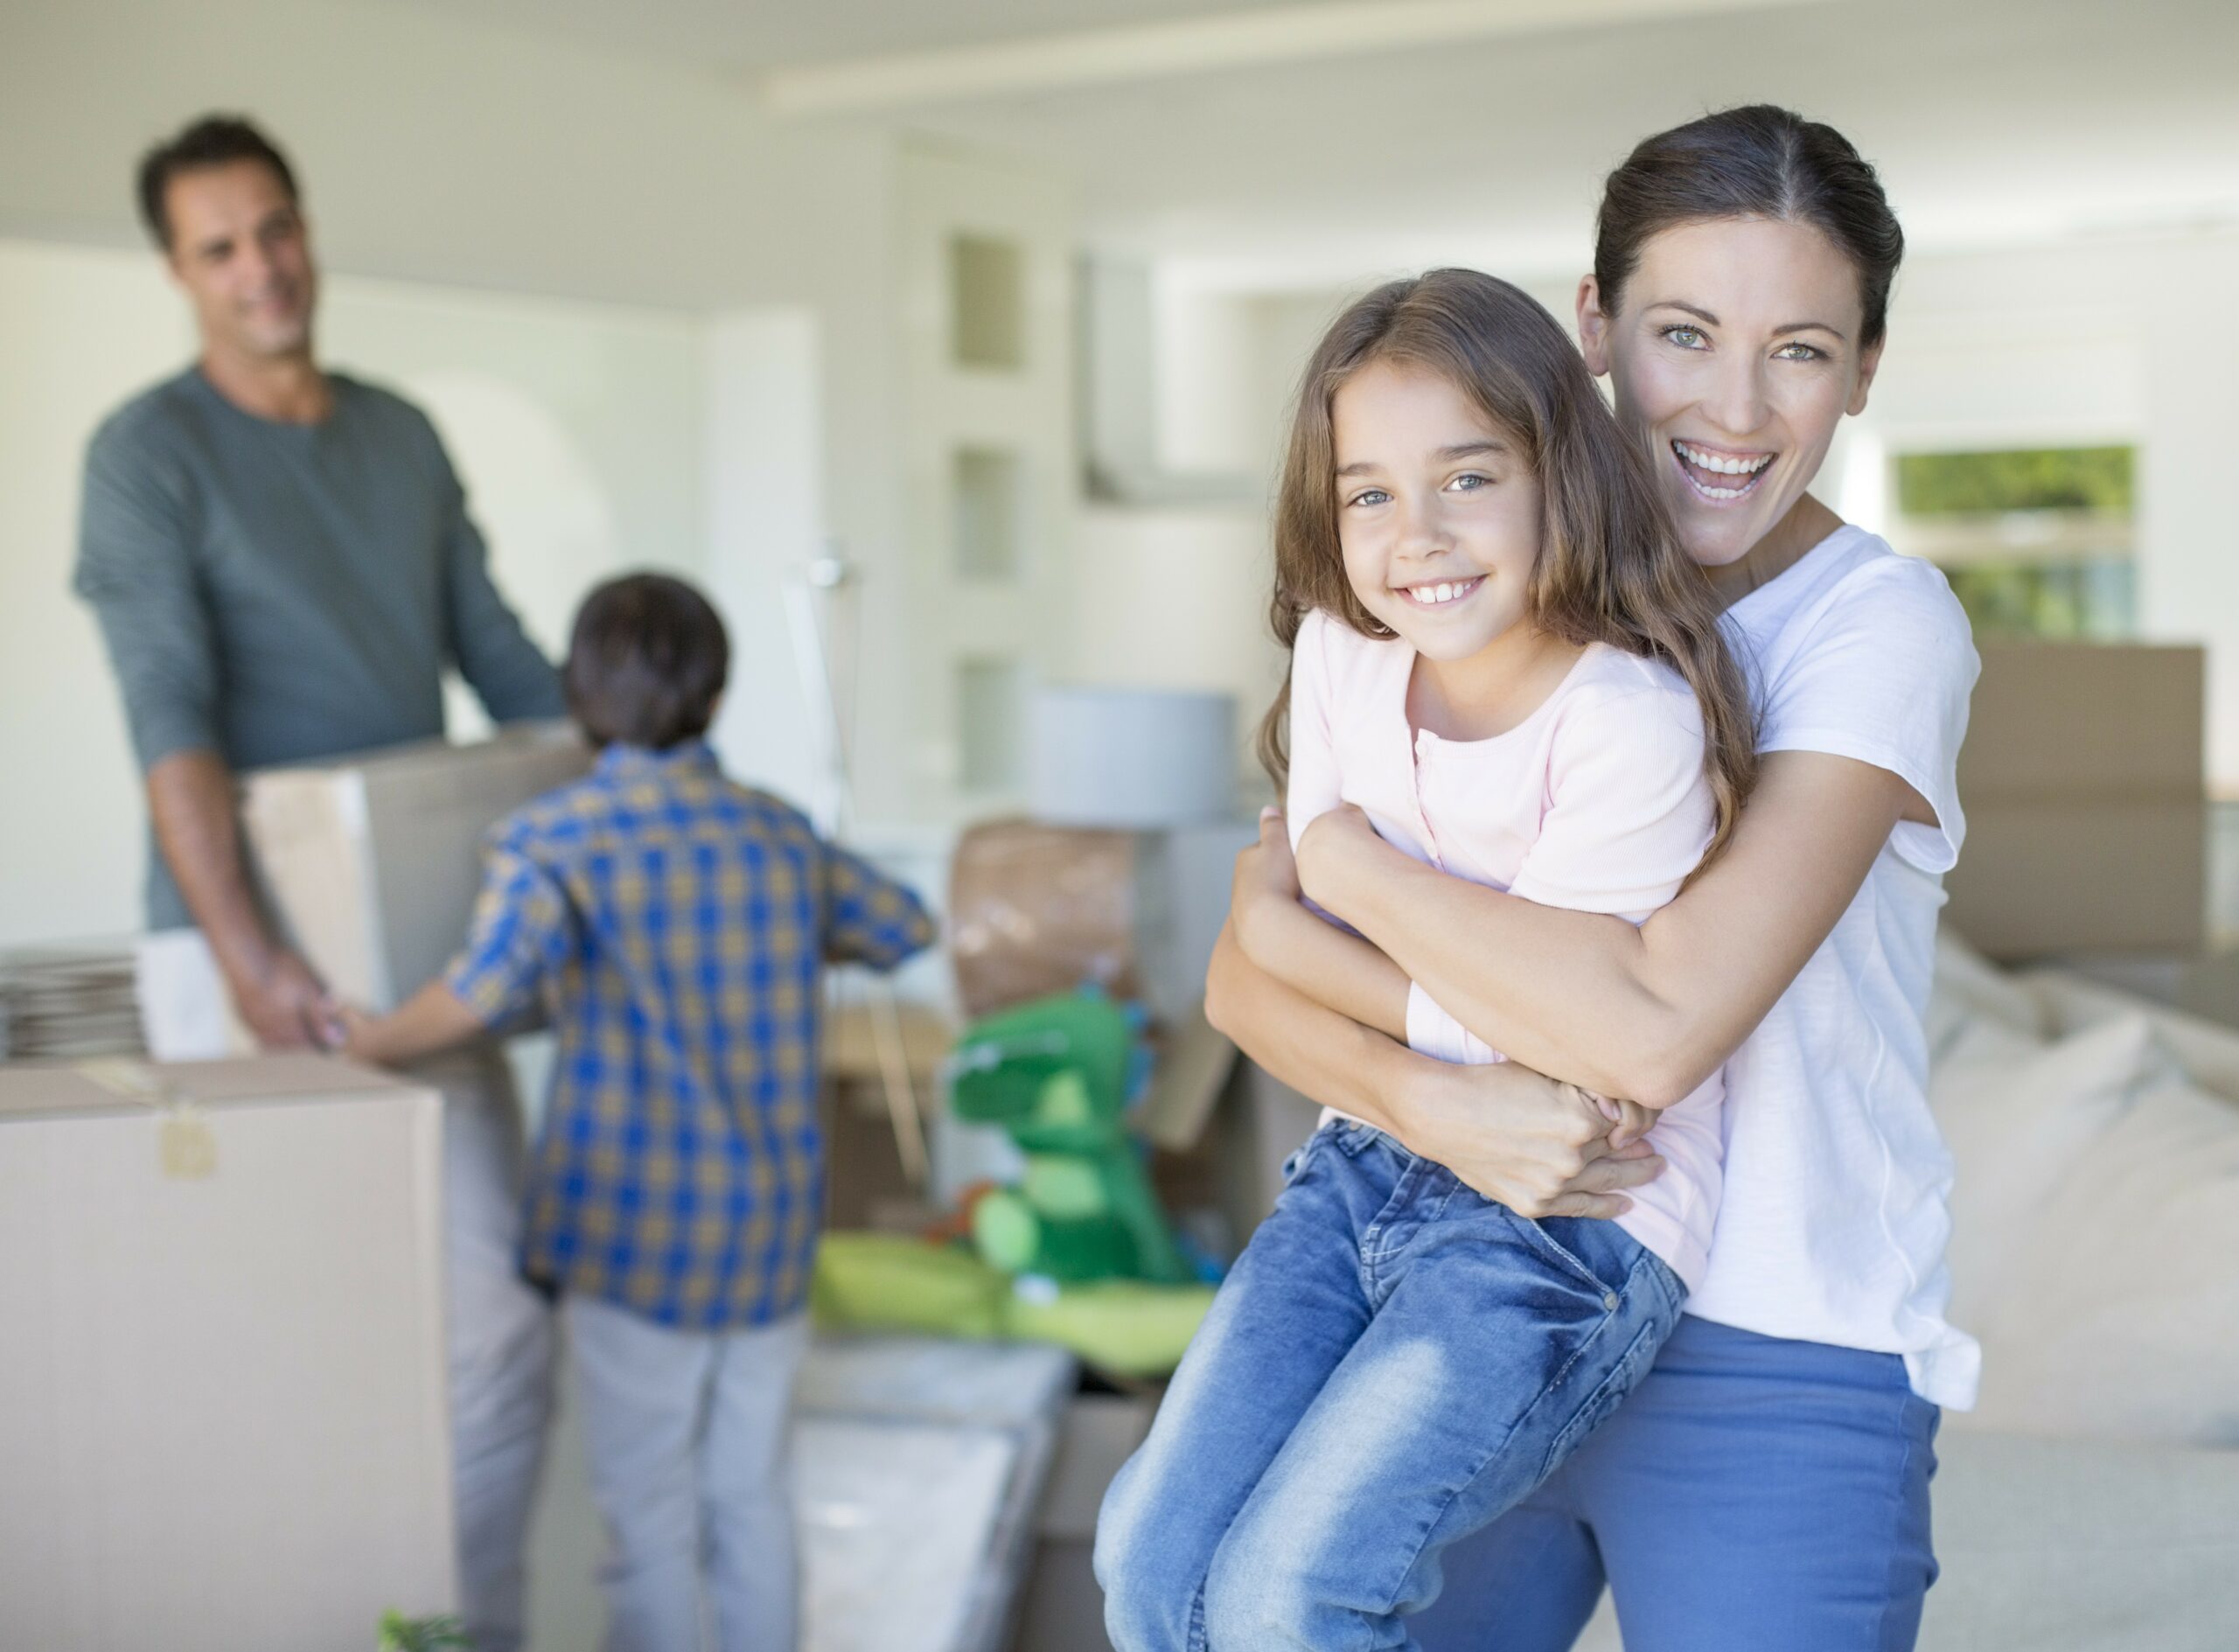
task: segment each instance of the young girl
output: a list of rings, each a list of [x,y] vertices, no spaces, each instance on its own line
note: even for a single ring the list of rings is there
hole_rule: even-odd
[[[1725,842],[1751,784],[1754,743],[1743,680],[1722,646],[1712,603],[1571,342],[1544,309],[1506,282],[1454,268],[1379,288],[1339,317],[1307,368],[1279,498],[1275,626],[1294,646],[1291,685],[1262,730],[1263,756],[1287,788],[1292,833],[1335,807],[1359,807],[1385,839],[1426,863],[1544,902],[1643,922]],[[1405,1644],[1401,1618],[1436,1595],[1441,1551],[1524,1496],[1616,1405],[1656,1356],[1705,1260],[1719,1188],[1719,1094],[1716,1078],[1658,1114],[1610,1103],[1615,1140],[1648,1126],[1667,1168],[1619,1222],[1521,1218],[1369,1126],[1333,1113],[1294,1161],[1283,1196],[1236,1265],[1140,1449],[1113,1485],[1099,1527],[1096,1565],[1120,1652]],[[1374,949],[1293,903],[1239,939],[1261,967],[1361,1021],[1449,1060],[1497,1060]]]

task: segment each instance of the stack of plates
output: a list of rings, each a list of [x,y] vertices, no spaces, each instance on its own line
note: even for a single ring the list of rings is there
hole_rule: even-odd
[[[30,949],[0,953],[0,1055],[10,1060],[72,1060],[144,1054],[136,997],[133,957],[127,949],[85,946]]]

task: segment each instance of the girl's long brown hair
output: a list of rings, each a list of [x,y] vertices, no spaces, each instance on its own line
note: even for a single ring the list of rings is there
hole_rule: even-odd
[[[1288,650],[1306,614],[1317,608],[1373,638],[1393,635],[1359,603],[1345,574],[1338,533],[1332,405],[1336,390],[1359,368],[1378,360],[1438,373],[1462,390],[1496,429],[1515,439],[1540,484],[1544,513],[1540,547],[1527,595],[1530,618],[1550,634],[1578,645],[1599,642],[1671,666],[1691,688],[1700,707],[1717,825],[1705,864],[1725,848],[1756,776],[1755,728],[1746,683],[1723,640],[1710,585],[1684,548],[1652,480],[1597,390],[1578,350],[1546,309],[1514,286],[1474,270],[1447,268],[1384,285],[1351,304],[1334,323],[1308,363],[1298,394],[1277,504],[1273,629]],[[1287,681],[1259,728],[1258,752],[1280,793],[1287,779]]]

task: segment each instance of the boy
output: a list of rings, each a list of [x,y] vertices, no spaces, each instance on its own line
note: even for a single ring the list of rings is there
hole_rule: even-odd
[[[576,616],[563,679],[572,714],[601,754],[593,774],[531,804],[492,829],[485,879],[466,950],[436,979],[385,1019],[340,1011],[347,1054],[389,1064],[483,1035],[541,994],[558,1036],[550,1102],[527,1180],[522,1271],[562,1296],[610,1558],[603,1573],[614,1647],[638,1652],[698,1652],[704,1590],[724,1652],[784,1652],[797,1641],[796,1555],[783,1455],[790,1386],[807,1340],[806,1302],[825,1174],[818,1122],[820,975],[827,958],[891,967],[929,944],[932,927],[915,896],[815,835],[799,812],[725,779],[704,739],[727,677],[728,646],[721,620],[699,592],[673,578],[634,574],[594,589]]]

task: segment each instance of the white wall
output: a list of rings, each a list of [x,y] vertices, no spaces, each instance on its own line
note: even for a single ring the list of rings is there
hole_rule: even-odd
[[[2158,261],[2145,314],[2144,373],[2147,415],[2141,480],[2142,621],[2150,636],[2208,641],[2210,776],[2221,798],[2239,802],[2239,516],[2232,484],[2239,447],[2239,335],[2225,320],[2239,309],[2239,235],[2175,249]]]
[[[1249,508],[1135,510],[1098,505],[1083,509],[1076,526],[1077,558],[1065,681],[1224,693],[1236,700],[1246,800],[1259,798],[1258,771],[1248,749],[1259,718],[1281,685],[1288,661],[1274,642],[1266,620],[1273,568],[1264,514]]]
[[[100,413],[192,354],[185,317],[163,286],[134,217],[130,174],[144,146],[207,108],[245,109],[270,129],[296,162],[328,285],[322,342],[333,360],[395,382],[427,404],[453,443],[506,581],[541,641],[557,647],[572,603],[593,574],[645,562],[720,571],[734,625],[748,631],[733,709],[769,703],[771,731],[799,708],[792,664],[761,624],[778,606],[778,568],[810,553],[772,517],[749,521],[754,553],[727,572],[707,557],[712,479],[739,459],[707,436],[725,358],[705,351],[729,316],[792,306],[804,314],[818,350],[806,446],[836,461],[808,478],[817,524],[870,562],[903,554],[895,310],[896,147],[886,134],[834,122],[773,126],[735,80],[404,5],[342,0],[79,0],[72,5],[0,7],[0,238],[11,237],[0,337],[0,529],[8,536],[0,629],[0,761],[12,775],[87,769],[66,826],[0,821],[0,939],[127,929],[136,919],[138,814],[91,627],[54,594],[66,573],[81,444]],[[43,714],[55,696],[85,705],[85,727]],[[895,599],[884,652],[906,643],[907,604]],[[880,707],[866,704],[871,746],[881,745]]]
[[[9,775],[8,806],[0,810],[0,944],[129,931],[139,924],[143,812],[108,665],[89,613],[69,593],[83,446],[100,418],[133,392],[182,366],[192,350],[184,308],[147,254],[0,241],[0,772]],[[541,645],[557,652],[575,603],[593,580],[635,565],[701,571],[701,339],[692,319],[636,308],[497,296],[413,284],[331,279],[321,318],[330,360],[411,394],[435,415],[467,484],[471,506],[490,540],[495,575]]]
[[[743,81],[582,44],[562,35],[487,24],[391,0],[73,0],[70,5],[0,6],[0,236],[137,247],[129,178],[143,148],[211,108],[245,109],[269,127],[296,164],[322,258],[329,272],[712,314],[792,303],[812,314],[820,344],[820,446],[844,461],[825,478],[824,526],[869,556],[896,547],[900,536],[894,309],[895,144],[889,135],[841,122],[771,122]]]
[[[1027,167],[945,150],[908,146],[897,157],[896,347],[903,422],[897,450],[905,480],[901,531],[889,555],[849,554],[865,567],[862,753],[857,784],[866,813],[890,819],[903,808],[954,819],[1015,810],[1022,796],[1024,733],[1031,685],[1058,673],[1075,560],[1073,529],[1080,463],[1073,427],[1075,222],[1065,181]],[[1018,360],[1006,367],[959,360],[952,245],[962,235],[1008,245],[1018,261],[1015,314]],[[1014,466],[1015,556],[1009,570],[964,576],[957,464],[962,450],[1004,454]],[[968,773],[975,729],[1022,759],[1010,780]],[[967,661],[1008,671],[975,700],[964,687]]]
[[[830,749],[818,730],[829,727],[821,702],[800,668],[784,589],[787,575],[815,554],[826,534],[819,422],[821,345],[813,311],[792,307],[719,316],[709,327],[704,440],[710,591],[727,619],[732,650],[731,681],[713,736],[727,763],[827,819]],[[831,628],[844,632],[857,593],[842,598],[850,611]],[[834,652],[844,657],[852,637],[840,636]],[[835,680],[848,673],[843,663],[830,673]]]
[[[823,303],[839,267],[884,232],[875,208],[889,143],[877,133],[834,122],[776,124],[761,116],[744,83],[539,33],[382,0],[72,0],[71,4],[0,8],[0,234],[138,245],[130,173],[143,148],[211,108],[246,110],[269,128],[294,160],[329,267],[358,274],[698,310],[775,296],[778,289]]]

